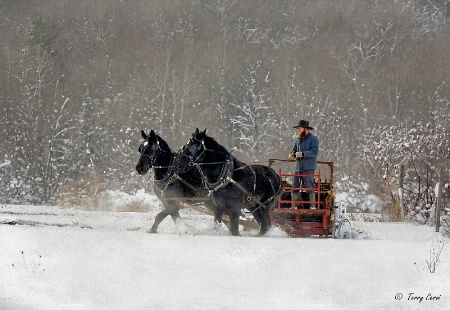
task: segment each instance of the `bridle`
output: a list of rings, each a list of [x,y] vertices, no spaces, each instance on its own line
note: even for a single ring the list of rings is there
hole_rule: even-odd
[[[148,157],[150,160],[148,167],[155,167],[155,163],[157,158],[161,152],[161,149],[158,138],[156,141],[156,143],[153,143],[151,147],[152,149],[152,155],[145,154],[146,149],[147,150],[149,142],[147,140],[141,143],[141,144],[139,147],[139,151],[141,155],[141,156]],[[153,149],[155,145],[157,146],[156,150],[153,150]]]
[[[177,179],[177,175],[175,173],[175,169],[176,153],[170,150],[172,156],[169,165],[165,166],[156,166],[155,164],[157,160],[159,155],[164,152],[170,152],[162,149],[159,142],[158,138],[156,138],[156,143],[152,143],[152,153],[151,155],[145,154],[149,144],[148,140],[144,141],[139,147],[139,151],[141,155],[149,158],[150,160],[147,166],[148,168],[159,169],[168,169],[164,176],[160,179],[156,179],[156,175],[153,176],[155,184],[162,192],[166,189],[168,185],[172,183]],[[156,144],[156,149],[153,149],[155,146]]]
[[[195,138],[196,137],[192,137],[185,146],[181,149],[179,154],[177,155],[181,158],[182,157],[187,157],[189,161],[188,166],[192,167],[193,166],[199,165],[198,160],[204,155],[206,151],[212,151],[206,148],[204,140],[200,140]],[[184,149],[190,144],[189,149],[188,147],[189,153],[185,155]],[[194,140],[195,141],[199,143],[198,147],[194,142],[193,144]],[[199,151],[202,150],[199,155],[196,156],[197,152]]]

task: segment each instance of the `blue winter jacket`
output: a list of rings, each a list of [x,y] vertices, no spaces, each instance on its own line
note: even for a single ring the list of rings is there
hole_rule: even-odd
[[[317,158],[319,150],[319,139],[310,132],[306,136],[301,139],[297,139],[292,150],[292,154],[299,151],[303,153],[303,157],[296,159],[295,171],[310,170],[315,170],[317,166]]]

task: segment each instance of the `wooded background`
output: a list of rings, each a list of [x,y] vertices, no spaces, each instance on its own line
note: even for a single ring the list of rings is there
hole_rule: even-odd
[[[320,160],[335,161],[337,176],[367,182],[376,193],[383,192],[388,172],[395,179],[395,167],[410,157],[423,161],[424,167],[419,174],[429,181],[426,191],[433,187],[436,167],[449,163],[450,67],[450,1],[332,0],[299,1],[221,0],[0,0],[0,150],[0,192],[3,203],[54,203],[64,195],[91,195],[106,188],[131,192],[149,184],[134,173],[141,130],[155,130],[175,151],[182,147],[196,127],[203,129],[230,150],[236,148],[235,155],[246,163],[256,160],[264,162],[270,157],[286,157],[292,146],[296,132],[292,127],[301,119],[309,120],[320,140]],[[389,154],[400,154],[401,141],[412,141],[405,155],[395,160],[379,150],[385,145]],[[413,144],[422,135],[434,137],[436,145]],[[431,155],[432,161],[411,155],[431,151],[425,147],[435,149]],[[419,175],[409,171],[411,183]]]

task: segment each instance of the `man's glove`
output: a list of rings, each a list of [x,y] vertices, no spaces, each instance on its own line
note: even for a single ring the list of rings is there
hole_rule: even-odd
[[[292,160],[295,159],[295,154],[294,153],[290,153],[288,157],[291,161]]]
[[[303,153],[301,152],[296,152],[295,154],[296,158],[302,158],[303,157]]]

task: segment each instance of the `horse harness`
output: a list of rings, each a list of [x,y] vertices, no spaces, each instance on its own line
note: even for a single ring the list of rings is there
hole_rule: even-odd
[[[213,202],[217,205],[217,204],[212,193],[226,186],[230,183],[234,184],[238,188],[247,196],[247,201],[251,200],[257,204],[258,204],[258,208],[252,211],[253,212],[262,207],[262,208],[267,209],[267,203],[275,199],[277,195],[272,183],[268,178],[268,180],[272,187],[274,195],[272,196],[263,203],[258,199],[256,197],[256,173],[251,165],[245,164],[244,166],[234,169],[234,158],[230,153],[227,158],[224,162],[200,163],[195,163],[191,156],[191,159],[190,165],[196,167],[199,172],[201,176],[202,180],[204,186],[209,192],[207,196],[212,198]],[[248,191],[240,184],[233,179],[232,176],[235,171],[244,169],[249,168],[252,172],[254,177],[253,194]],[[200,166],[205,165],[212,165],[214,164],[223,164],[220,174],[216,181],[212,183],[208,181],[206,176]],[[203,152],[196,158],[198,158],[207,150],[204,146]]]
[[[177,156],[175,152],[171,151],[171,160],[169,166],[156,166],[154,165],[158,156],[159,156],[160,152],[166,152],[161,149],[158,139],[157,141],[157,148],[155,156],[145,154],[141,152],[141,156],[146,156],[150,158],[150,162],[148,166],[154,169],[167,169],[167,171],[162,179],[156,179],[155,172],[153,175],[153,179],[155,186],[161,193],[161,197],[164,197],[164,193],[168,186],[178,180],[190,188],[194,191],[198,190],[175,173],[175,164]]]

